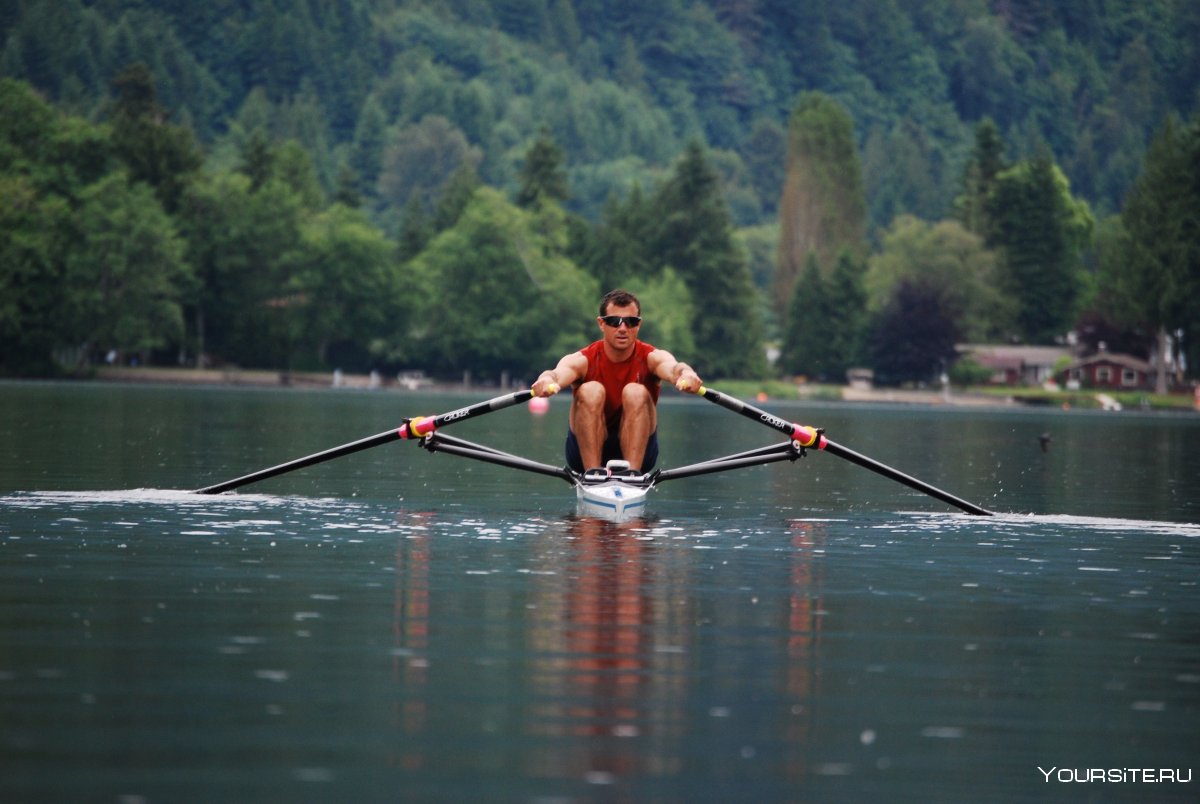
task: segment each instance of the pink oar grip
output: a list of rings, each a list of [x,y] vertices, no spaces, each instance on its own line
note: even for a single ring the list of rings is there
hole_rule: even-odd
[[[434,418],[430,417],[416,417],[411,420],[400,427],[397,432],[400,439],[417,439],[422,438],[435,430]]]
[[[791,438],[803,447],[820,449],[824,449],[826,445],[826,441],[824,435],[814,428],[793,424],[794,429]]]

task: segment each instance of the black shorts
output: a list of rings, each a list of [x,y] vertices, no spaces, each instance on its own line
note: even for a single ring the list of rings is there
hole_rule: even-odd
[[[584,467],[575,434],[568,429],[565,446],[565,453],[568,466],[575,471],[581,473],[588,469],[597,467]],[[610,431],[603,446],[601,460],[602,466],[610,460],[623,460],[618,431]],[[649,436],[643,461],[640,471],[644,473],[652,469],[657,460],[659,450],[656,431]]]

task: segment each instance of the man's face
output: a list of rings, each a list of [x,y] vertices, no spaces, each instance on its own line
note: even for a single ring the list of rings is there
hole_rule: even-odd
[[[603,333],[603,338],[610,347],[619,351],[623,351],[631,347],[637,336],[640,326],[640,321],[631,327],[626,321],[618,321],[616,326],[612,326],[614,316],[624,319],[630,317],[636,317],[640,315],[637,305],[633,304],[618,306],[609,304],[605,312],[605,316],[601,316],[598,323]]]

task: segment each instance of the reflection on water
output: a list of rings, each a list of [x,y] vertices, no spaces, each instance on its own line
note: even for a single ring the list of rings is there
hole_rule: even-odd
[[[726,610],[710,607],[697,592],[697,558],[704,548],[686,528],[668,521],[615,523],[577,515],[507,530],[490,528],[477,521],[442,521],[436,514],[404,512],[397,517],[392,672],[403,693],[395,708],[395,725],[404,738],[391,764],[412,772],[428,767],[438,743],[421,740],[433,723],[449,716],[431,679],[431,630],[454,616],[438,607],[458,608],[458,601],[431,587],[431,576],[441,576],[431,538],[469,526],[475,540],[502,540],[515,531],[526,537],[531,567],[509,568],[521,581],[520,604],[494,589],[476,627],[485,637],[476,647],[520,710],[509,727],[538,747],[522,754],[520,773],[529,779],[568,780],[603,786],[640,778],[670,777],[696,770],[691,745],[706,732],[723,730],[742,694],[710,703],[703,687],[732,683],[741,661],[716,658],[716,668],[703,668],[698,657],[712,654],[707,635],[739,627]],[[756,627],[769,629],[780,653],[769,683],[787,704],[769,718],[778,723],[779,733],[758,736],[775,745],[781,775],[795,783],[807,773],[808,714],[816,695],[820,613],[820,565],[813,561],[826,532],[824,522],[791,521],[782,601],[748,595],[746,603],[775,610]],[[757,747],[747,742],[724,762],[742,763],[754,757]],[[471,578],[493,578],[505,572],[497,568],[466,571]],[[735,766],[722,771],[737,776]]]

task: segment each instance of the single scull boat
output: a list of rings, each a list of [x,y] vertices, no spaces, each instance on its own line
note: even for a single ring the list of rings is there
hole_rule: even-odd
[[[204,494],[215,494],[399,439],[416,441],[429,452],[441,452],[559,478],[575,486],[579,513],[621,522],[645,514],[647,494],[663,481],[800,458],[810,449],[828,452],[936,498],[973,515],[991,515],[989,511],[827,439],[823,430],[793,423],[712,389],[700,388],[698,395],[787,435],[784,442],[676,468],[659,469],[646,473],[633,472],[626,461],[610,461],[606,467],[581,473],[566,467],[548,465],[487,446],[446,435],[438,429],[444,426],[531,400],[532,392],[526,389],[435,416],[408,419],[398,428],[197,490]]]

